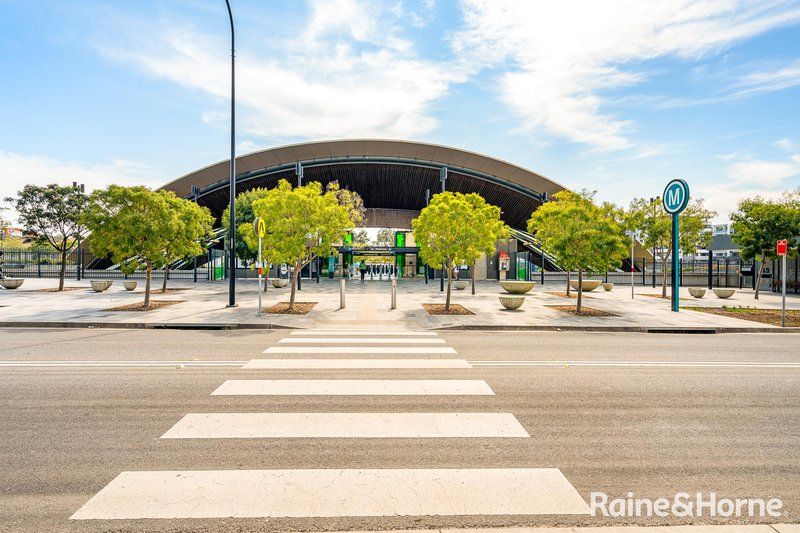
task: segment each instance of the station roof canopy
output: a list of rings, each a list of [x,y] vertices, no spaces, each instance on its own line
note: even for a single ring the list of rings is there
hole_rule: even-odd
[[[476,192],[501,209],[503,219],[512,227],[524,230],[529,216],[546,198],[563,189],[561,185],[539,174],[495,158],[451,147],[410,141],[362,139],[311,142],[268,149],[236,157],[236,194],[257,187],[273,188],[281,178],[297,184],[296,167],[299,162],[303,168],[303,183],[318,181],[324,185],[331,181],[338,181],[341,187],[356,191],[361,195],[367,208],[418,211],[425,207],[426,189],[433,195],[441,191],[441,168],[447,167],[446,190],[465,193]],[[180,177],[162,187],[183,197],[192,198],[192,186],[197,188],[198,202],[208,207],[218,220],[229,202],[229,160],[224,160]]]

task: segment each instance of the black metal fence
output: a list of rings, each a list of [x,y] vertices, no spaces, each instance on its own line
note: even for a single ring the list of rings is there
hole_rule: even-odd
[[[57,252],[37,250],[3,250],[3,262],[0,266],[5,277],[40,278],[59,278],[61,266],[61,254]],[[107,257],[97,257],[85,250],[74,250],[67,254],[65,275],[67,279],[144,279],[146,274],[143,269],[127,275]],[[169,278],[177,280],[210,281],[223,278],[225,273],[224,251],[212,249],[207,253],[192,259],[179,262],[173,265],[169,273]],[[163,271],[153,270],[153,279],[162,279]]]

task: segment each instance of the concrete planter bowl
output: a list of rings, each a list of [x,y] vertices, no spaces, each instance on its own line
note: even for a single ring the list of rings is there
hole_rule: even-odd
[[[504,280],[499,281],[501,287],[507,292],[511,294],[524,294],[528,292],[534,288],[536,282],[530,281],[524,281]]]
[[[91,288],[97,293],[103,292],[109,288],[113,284],[113,280],[95,280],[90,282]]]
[[[699,299],[703,298],[706,292],[706,289],[700,288],[688,288],[689,292],[691,296],[697,299]]]
[[[278,288],[283,288],[289,285],[289,279],[279,278],[273,278],[270,280],[273,287]]]
[[[500,303],[505,309],[512,310],[516,310],[520,308],[523,304],[525,300],[525,296],[518,294],[505,294],[499,296]]]
[[[583,280],[583,288],[582,292],[590,292],[598,288],[601,284],[601,280]],[[569,283],[573,290],[578,290],[578,280],[573,280],[571,279]]]
[[[0,280],[0,285],[6,289],[10,289],[11,290],[19,288],[24,282],[24,278],[5,278]]]
[[[469,284],[469,280],[456,280],[452,282],[453,287],[458,290],[463,290],[467,288]]]
[[[122,282],[125,289],[125,290],[129,291],[133,291],[137,286],[137,281],[126,280]]]
[[[607,292],[612,291],[614,287],[614,283],[609,282],[607,283],[602,283],[602,285],[603,289]]]
[[[722,299],[726,299],[731,297],[735,293],[735,289],[717,288],[713,288],[713,292],[718,298]]]

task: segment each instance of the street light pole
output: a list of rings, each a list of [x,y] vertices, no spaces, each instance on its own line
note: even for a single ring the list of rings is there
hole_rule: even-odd
[[[652,259],[653,263],[652,268],[652,287],[655,288],[656,286],[656,255],[655,244],[653,244],[652,250]],[[655,224],[656,214],[656,206],[660,196],[654,198],[650,197],[650,203],[653,209],[653,224]]]
[[[229,0],[225,0],[229,16],[231,32],[231,131],[229,193],[230,206],[229,235],[229,302],[227,307],[236,307],[235,289],[236,281],[236,270],[235,237],[236,232],[235,219],[235,178],[236,174],[235,165],[235,39],[234,22],[231,8]]]
[[[77,230],[77,234],[76,265],[76,280],[81,281],[82,272],[81,271],[83,261],[82,257],[81,242],[81,229],[79,224]],[[85,184],[78,184],[77,182],[73,182],[73,188],[80,192],[81,195],[85,193]]]

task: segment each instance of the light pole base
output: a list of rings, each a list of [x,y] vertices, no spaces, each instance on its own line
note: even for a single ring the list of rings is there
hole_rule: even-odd
[[[236,308],[240,306],[237,304],[228,304],[227,303],[226,308]]]

